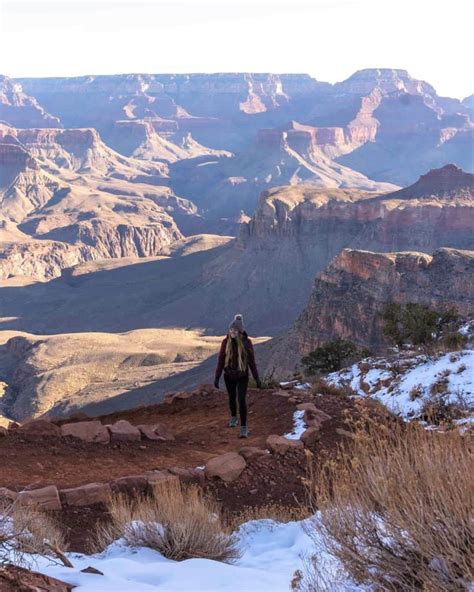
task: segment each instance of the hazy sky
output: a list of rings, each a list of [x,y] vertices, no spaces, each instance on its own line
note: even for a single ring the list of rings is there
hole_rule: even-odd
[[[266,72],[303,72],[330,83],[346,79],[359,68],[405,68],[412,76],[430,82],[440,95],[461,98],[474,93],[473,66],[473,0],[317,0],[276,2],[269,0],[160,1],[80,0],[0,0],[0,73],[13,77],[30,76],[61,76],[137,72],[151,73],[241,71]]]

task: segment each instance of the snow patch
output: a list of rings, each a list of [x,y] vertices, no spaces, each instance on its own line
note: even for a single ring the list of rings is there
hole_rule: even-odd
[[[433,393],[438,385],[446,403],[451,404],[462,402],[466,408],[474,409],[474,350],[463,350],[435,356],[420,355],[390,360],[379,358],[366,359],[346,369],[328,375],[327,382],[340,387],[349,386],[358,396],[369,396],[381,402],[393,412],[405,418],[411,418],[419,416],[424,404],[434,397]]]
[[[210,592],[288,592],[295,571],[303,567],[303,558],[316,552],[313,541],[306,532],[305,527],[315,517],[306,521],[283,523],[267,520],[253,521],[243,524],[237,532],[237,543],[243,555],[232,564],[204,559],[192,559],[179,562],[166,559],[158,552],[145,548],[130,549],[120,540],[112,544],[103,553],[94,555],[67,554],[75,568],[53,565],[45,558],[36,558],[34,569],[69,583],[79,592],[196,592],[201,589]],[[337,560],[323,551],[324,564],[329,576],[339,571]],[[337,583],[339,592],[357,592],[365,589],[347,582]],[[81,573],[81,570],[90,566],[100,570],[104,575]]]
[[[305,424],[303,420],[304,415],[304,411],[300,410],[295,411],[293,416],[294,426],[292,431],[288,433],[284,434],[284,437],[290,439],[299,439],[302,434],[306,429]]]

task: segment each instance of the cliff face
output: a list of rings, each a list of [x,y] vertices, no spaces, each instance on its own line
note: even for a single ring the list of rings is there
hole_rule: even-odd
[[[24,93],[21,84],[5,76],[0,75],[0,121],[7,121],[12,125],[18,127],[62,127],[59,118],[47,113],[35,98]]]
[[[22,79],[12,84],[21,85],[45,112],[53,113],[65,128],[95,128],[107,144],[124,155],[148,161],[185,164],[176,168],[171,182],[176,191],[186,190],[185,197],[202,203],[203,208],[218,216],[233,216],[244,208],[250,216],[263,189],[288,183],[295,184],[314,179],[319,186],[375,189],[377,182],[399,186],[411,184],[429,167],[434,168],[452,162],[470,172],[474,171],[472,110],[468,102],[438,96],[429,83],[411,77],[406,70],[372,68],[356,72],[346,80],[333,85],[318,81],[306,75],[236,73],[179,75],[139,74],[66,78]],[[46,122],[36,124],[25,110],[20,127],[46,127]],[[4,120],[18,121],[18,113]],[[373,188],[364,186],[363,180],[368,178]],[[239,189],[235,191],[235,179],[241,179]],[[81,110],[77,109],[77,97],[81,99]]]
[[[0,269],[0,278],[5,279],[14,276],[27,276],[42,280],[58,277],[64,269],[81,262],[105,258],[157,256],[172,243],[183,237],[170,213],[184,219],[195,214],[197,208],[193,204],[174,195],[168,187],[161,185],[167,170],[164,164],[145,163],[125,157],[108,148],[94,129],[78,129],[74,130],[46,129],[17,130],[1,124],[0,129]]]
[[[242,228],[241,241],[248,246],[257,240],[285,238],[320,246],[322,240],[333,253],[334,257],[345,245],[382,251],[415,249],[429,252],[438,247],[449,245],[464,249],[472,246],[472,229],[474,225],[474,175],[466,173],[452,164],[430,172],[413,185],[402,190],[375,196],[366,192],[341,189],[316,189],[307,185],[270,190],[262,194],[258,208],[250,222]]]
[[[297,335],[298,353],[307,353],[323,342],[336,337],[342,337],[370,347],[378,347],[383,345],[382,323],[379,315],[386,303],[392,301],[400,303],[415,302],[436,308],[455,305],[462,316],[474,313],[474,251],[463,251],[451,249],[439,249],[431,255],[410,252],[384,254],[345,249],[316,279],[308,305],[293,328]]]
[[[389,346],[383,335],[383,324],[380,314],[388,302],[406,303],[413,302],[439,309],[445,307],[456,306],[461,315],[474,315],[474,251],[440,248],[431,255],[418,252],[378,253],[368,251],[345,249],[321,272],[316,276],[310,297],[303,311],[288,332],[268,342],[260,353],[263,367],[270,372],[274,367],[282,377],[295,370],[303,357],[325,342],[338,338],[347,339],[376,352]]]

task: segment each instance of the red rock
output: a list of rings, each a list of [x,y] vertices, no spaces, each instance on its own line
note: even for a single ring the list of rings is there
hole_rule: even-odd
[[[205,476],[204,471],[194,468],[173,467],[169,469],[170,473],[177,476],[182,482],[200,482],[204,481]]]
[[[176,440],[174,434],[168,427],[161,423],[157,423],[159,424],[154,424],[154,433],[161,438],[165,440],[172,441]]]
[[[147,478],[143,475],[132,475],[119,478],[115,480],[111,483],[111,488],[114,493],[125,493],[142,494],[146,492],[148,486],[148,482]]]
[[[297,405],[297,409],[301,411],[305,411],[309,410],[314,412],[315,414],[317,411],[317,409],[313,402],[305,402]]]
[[[63,424],[60,429],[63,437],[71,436],[86,442],[92,442],[104,444],[108,444],[110,441],[110,434],[108,429],[97,420],[92,421],[82,421],[80,422]]]
[[[320,428],[323,423],[329,419],[331,419],[331,417],[323,411],[315,407],[313,404],[309,403],[309,404],[302,404],[308,406],[304,412],[303,420],[307,426],[313,427]],[[309,407],[310,404],[312,407]]]
[[[313,447],[320,438],[320,432],[318,428],[314,427],[309,427],[311,428],[306,429],[300,437],[300,439],[303,443],[305,447]]]
[[[8,435],[8,431],[5,427],[1,426],[0,427],[0,437],[6,437]]]
[[[251,460],[258,457],[268,454],[268,451],[255,447],[250,446],[246,446],[239,449],[239,454],[247,461]]]
[[[56,486],[51,485],[41,488],[21,491],[18,495],[18,503],[28,506],[34,506],[46,510],[59,510],[62,508],[58,490]]]
[[[155,433],[155,426],[153,425],[146,424],[142,425],[138,425],[137,427],[139,430],[141,434],[143,439],[154,440],[160,440],[164,441],[166,439],[161,436]]]
[[[175,393],[174,397],[173,395],[173,400],[183,400],[188,399],[194,396],[192,392],[182,391]]]
[[[167,471],[158,471],[148,471],[143,475],[146,479],[153,492],[158,496],[161,488],[169,484],[179,484],[179,476],[174,475]]]
[[[14,421],[11,422],[10,421],[7,427],[8,430],[15,430],[20,427],[20,424]]]
[[[59,437],[61,434],[59,427],[47,420],[43,419],[36,420],[32,420],[25,423],[16,428],[16,431],[21,434],[25,437],[29,438],[46,437],[44,436],[53,437]]]
[[[105,575],[101,571],[91,566],[88,566],[88,567],[81,570],[80,569],[81,573],[88,573],[98,575]]]
[[[11,565],[5,565],[0,570],[0,592],[72,592],[73,586],[57,579],[43,574],[20,567]]]
[[[60,490],[60,496],[65,505],[74,506],[86,506],[98,503],[106,503],[110,497],[112,490],[109,483],[90,483],[85,485],[73,488],[64,489]]]
[[[276,435],[270,435],[266,441],[267,447],[273,452],[279,454],[284,454],[291,448],[303,448],[303,444],[300,440],[296,439],[291,439]]]
[[[213,458],[208,461],[205,466],[205,476],[210,479],[215,478],[219,478],[226,482],[230,482],[235,481],[246,467],[246,462],[240,454],[234,452],[230,452]]]
[[[138,441],[141,439],[141,434],[139,429],[131,424],[126,420],[120,420],[112,425],[108,426],[110,432],[110,436],[111,442]]]

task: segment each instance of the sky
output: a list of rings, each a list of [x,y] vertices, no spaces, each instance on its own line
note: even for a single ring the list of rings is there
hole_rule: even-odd
[[[474,14],[474,2],[468,0],[304,0],[277,2],[270,0],[177,0],[172,2],[160,0],[52,0],[0,0],[0,73],[11,77],[70,76],[90,74],[145,73],[240,72],[307,73],[319,80],[333,83],[344,80],[358,70],[368,68],[397,68],[407,70],[412,77],[431,83],[440,95],[462,99],[474,92],[472,18]]]

